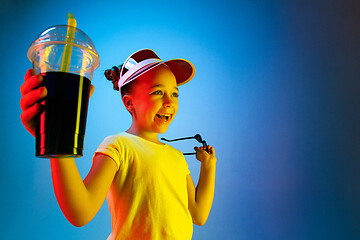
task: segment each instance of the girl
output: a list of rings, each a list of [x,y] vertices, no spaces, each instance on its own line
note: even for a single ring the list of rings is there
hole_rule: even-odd
[[[194,66],[186,60],[177,59],[164,62],[149,48],[133,53],[120,68],[115,67],[105,72],[105,76],[112,81],[115,90],[120,90],[123,102],[132,117],[132,124],[126,132],[108,137],[103,141],[95,152],[92,166],[86,178],[82,180],[75,163],[75,159],[63,158],[50,159],[53,184],[56,197],[62,211],[69,222],[76,226],[82,226],[88,223],[98,211],[106,197],[108,202],[112,223],[112,232],[108,239],[191,239],[193,228],[192,224],[203,225],[206,221],[210,211],[214,195],[216,160],[214,148],[212,146],[196,148],[196,157],[201,163],[200,177],[196,189],[190,174],[186,161],[181,152],[159,141],[158,134],[165,132],[177,113],[178,107],[178,86],[191,80],[194,74]],[[22,122],[27,130],[34,136],[36,123],[42,110],[39,103],[47,94],[46,88],[42,86],[42,75],[35,75],[30,68],[25,76],[25,81],[21,88],[22,97],[20,103],[23,112],[21,116]],[[92,85],[90,92],[94,90]]]

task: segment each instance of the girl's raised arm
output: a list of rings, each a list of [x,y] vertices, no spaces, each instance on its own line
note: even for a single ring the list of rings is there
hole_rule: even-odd
[[[56,197],[61,208],[66,218],[75,226],[83,226],[93,218],[100,208],[105,198],[110,187],[114,176],[117,170],[116,163],[110,158],[102,154],[98,154],[94,156],[92,168],[83,182],[79,173],[74,159],[64,158],[51,159],[51,167],[53,183]],[[43,77],[39,74],[35,75],[33,70],[29,69],[24,78],[24,82],[20,88],[22,96],[20,103],[22,111],[21,120],[27,131],[35,137],[35,130],[40,114],[43,110],[39,102],[47,95],[47,91],[43,84]],[[91,84],[90,91],[90,97],[95,88]]]
[[[215,155],[215,151],[213,147],[208,146],[208,152],[205,151],[205,147],[195,147],[196,153],[196,157],[201,163],[201,167],[199,179],[196,189],[190,174],[187,177],[187,181],[189,210],[191,214],[194,223],[200,226],[204,225],[209,215],[212,206],[214,194],[215,186],[216,159]]]

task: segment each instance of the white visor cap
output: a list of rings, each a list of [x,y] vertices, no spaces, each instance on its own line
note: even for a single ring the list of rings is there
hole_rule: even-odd
[[[120,73],[120,77],[118,82],[119,90],[123,86],[132,81],[141,75],[154,68],[159,65],[164,64],[168,66],[175,76],[178,85],[182,85],[190,81],[193,77],[195,73],[195,69],[192,63],[186,60],[182,59],[174,59],[166,61],[162,61],[156,54],[155,52],[150,49],[143,49],[134,53],[128,57],[122,66]]]

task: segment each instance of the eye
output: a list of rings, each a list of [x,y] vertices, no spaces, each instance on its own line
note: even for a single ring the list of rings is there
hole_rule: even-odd
[[[172,95],[173,97],[178,98],[179,96],[180,95],[176,92],[175,91]]]
[[[153,92],[152,91],[151,95],[163,95],[163,92],[161,90],[157,90]]]

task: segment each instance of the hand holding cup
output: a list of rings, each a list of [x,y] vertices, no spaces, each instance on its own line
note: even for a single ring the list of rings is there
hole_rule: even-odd
[[[47,90],[43,83],[43,76],[40,74],[35,74],[34,69],[28,69],[25,75],[24,79],[24,83],[21,85],[20,90],[22,97],[20,100],[20,106],[23,112],[20,115],[22,123],[26,129],[31,135],[35,137],[35,133],[37,122],[38,124],[40,114],[42,113],[43,109],[41,102],[45,98],[47,94]],[[90,98],[95,89],[92,84],[90,87],[90,92],[89,96]]]
[[[20,106],[23,112],[21,114],[21,120],[24,126],[29,133],[35,137],[36,126],[39,120],[39,115],[43,110],[41,106],[41,101],[47,94],[47,90],[45,86],[42,86],[43,82],[43,78],[41,74],[35,74],[33,69],[29,69],[25,75],[24,79],[24,83],[21,85],[20,90],[22,97],[20,100]]]

